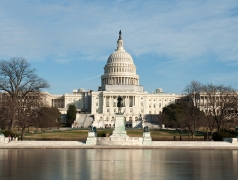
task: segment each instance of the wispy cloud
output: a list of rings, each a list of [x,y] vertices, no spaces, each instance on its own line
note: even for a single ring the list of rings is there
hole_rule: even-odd
[[[81,82],[89,81],[100,77],[102,75],[98,75],[98,76],[93,77],[82,80]]]
[[[89,77],[101,73],[108,57],[116,48],[116,43],[118,36],[118,31],[122,29],[122,36],[124,40],[124,48],[135,58],[139,60],[135,62],[138,68],[144,60],[152,67],[153,71],[148,68],[150,73],[164,78],[164,83],[171,83],[172,80],[176,83],[183,81],[189,81],[189,78],[202,78],[206,79],[209,73],[221,72],[227,75],[227,77],[220,78],[222,83],[226,80],[232,83],[234,82],[231,77],[235,78],[236,70],[232,67],[238,65],[238,0],[202,0],[198,1],[184,0],[174,0],[168,1],[160,0],[142,1],[144,0],[133,1],[123,0],[107,1],[49,0],[36,0],[32,1],[24,0],[8,0],[6,1],[0,1],[0,59],[6,59],[15,56],[24,57],[28,60],[33,62],[35,61],[48,63],[50,60],[59,64],[71,64],[81,67],[80,71],[75,72],[75,76],[82,78],[82,73]],[[99,76],[94,76],[96,77],[83,80],[85,85],[94,86],[94,84],[99,84],[100,80]],[[149,86],[154,79],[145,72],[141,71],[140,77],[144,76],[146,80],[144,84]],[[94,69],[89,72],[83,67],[86,62],[95,64]],[[56,76],[67,76],[68,73],[63,70]],[[217,63],[223,63],[214,69],[214,65],[218,66]],[[150,58],[152,54],[154,58]],[[209,66],[209,71],[206,66]]]
[[[138,2],[132,1],[119,1],[103,3],[99,3],[96,1],[78,1],[74,0],[69,2],[64,0],[54,1],[20,1],[13,0],[11,1],[0,1],[0,15],[1,21],[0,26],[2,35],[0,41],[1,48],[0,53],[2,57],[13,56],[26,56],[32,59],[45,59],[52,54],[60,57],[67,56],[71,53],[79,54],[100,56],[102,52],[111,52],[116,45],[117,32],[122,29],[126,49],[134,55],[139,56],[142,54],[152,53],[182,60],[187,61],[208,52],[217,54],[217,60],[226,61],[237,61],[238,31],[238,16],[237,14],[238,2],[234,0],[200,1],[188,1],[184,0],[174,1],[151,1],[147,2],[143,1]]]

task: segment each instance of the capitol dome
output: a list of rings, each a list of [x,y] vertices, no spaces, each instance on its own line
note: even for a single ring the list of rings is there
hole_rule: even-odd
[[[123,41],[121,35],[121,30],[119,33],[119,38],[117,42],[117,48],[108,58],[107,63],[104,68],[104,73],[101,77],[101,86],[102,90],[104,90],[106,85],[133,85],[138,86],[139,84],[139,77],[136,73],[136,67],[130,54],[124,50],[123,45]]]
[[[122,51],[116,51],[111,54],[108,59],[107,64],[112,63],[121,62],[130,63],[134,64],[131,55],[124,50],[125,51],[120,50]]]

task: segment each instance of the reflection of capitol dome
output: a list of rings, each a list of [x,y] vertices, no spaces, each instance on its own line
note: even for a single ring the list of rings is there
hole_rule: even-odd
[[[131,85],[138,86],[139,84],[139,77],[136,73],[136,67],[130,54],[125,51],[123,47],[123,41],[121,35],[121,31],[117,43],[117,48],[109,57],[107,63],[104,68],[104,73],[101,77],[102,83],[101,81],[101,86],[102,90],[105,90],[105,87],[111,85],[120,85],[122,88],[122,85]]]

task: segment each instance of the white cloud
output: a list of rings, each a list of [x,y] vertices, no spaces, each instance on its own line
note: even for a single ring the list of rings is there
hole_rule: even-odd
[[[116,47],[116,41],[118,37],[118,31],[122,29],[126,50],[136,56],[153,53],[160,56],[164,56],[172,60],[179,61],[190,61],[194,58],[202,56],[208,53],[214,53],[219,61],[237,61],[238,55],[237,47],[238,45],[238,38],[237,34],[238,30],[238,18],[236,9],[238,6],[238,2],[230,0],[226,1],[219,0],[215,1],[190,1],[186,0],[172,1],[118,1],[105,3],[94,1],[65,1],[61,0],[57,1],[20,1],[0,1],[0,29],[2,35],[0,38],[0,56],[4,58],[14,56],[23,56],[29,59],[38,60],[51,58],[56,61],[71,61],[75,59],[73,55],[81,55],[80,59],[98,59],[95,57],[103,57],[110,54]]]

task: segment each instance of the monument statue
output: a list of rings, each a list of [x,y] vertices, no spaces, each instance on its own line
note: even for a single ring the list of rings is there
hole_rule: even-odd
[[[94,126],[89,126],[89,130],[90,132],[94,132],[93,127]]]
[[[118,113],[121,113],[122,101],[123,100],[120,95],[119,95],[117,99],[117,100]]]
[[[97,131],[95,125],[93,128],[93,133],[94,131],[96,135],[97,133]]]
[[[114,128],[115,126],[113,133],[110,137],[112,138],[121,139],[123,141],[125,141],[125,137],[126,138],[130,137],[128,136],[126,131],[125,130],[125,122],[124,115],[121,111],[121,109],[123,105],[123,98],[119,95],[117,99],[117,101],[118,113],[115,114],[116,118],[115,116],[115,124]],[[119,140],[118,142],[120,142]]]
[[[94,126],[89,126],[89,130],[90,132],[94,132],[96,136],[97,132],[96,127]]]
[[[144,132],[149,132],[148,126],[145,126],[144,128]]]
[[[122,40],[122,36],[121,38],[122,33],[120,29],[119,34],[119,40]]]

